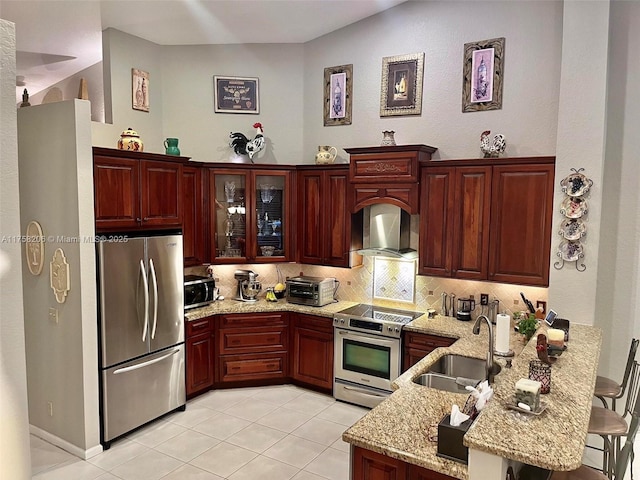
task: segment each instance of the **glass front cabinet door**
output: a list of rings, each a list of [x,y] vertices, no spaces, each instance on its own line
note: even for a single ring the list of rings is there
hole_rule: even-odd
[[[212,204],[211,215],[211,253],[217,263],[240,263],[244,262],[265,263],[291,260],[290,206],[290,172],[278,170],[263,170],[239,171],[232,169],[224,170],[216,169],[211,171],[210,182]]]

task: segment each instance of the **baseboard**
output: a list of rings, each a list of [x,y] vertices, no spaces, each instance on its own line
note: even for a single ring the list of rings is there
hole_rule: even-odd
[[[81,459],[86,460],[97,455],[103,451],[102,445],[98,445],[85,450],[70,443],[50,433],[30,424],[29,429],[31,434],[44,440],[64,450]]]

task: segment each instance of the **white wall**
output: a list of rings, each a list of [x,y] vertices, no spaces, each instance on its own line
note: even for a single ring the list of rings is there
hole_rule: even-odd
[[[267,148],[253,159],[255,163],[269,163],[292,164],[301,163],[302,148],[303,82],[303,45],[260,44],[211,46],[160,46],[113,29],[107,29],[103,34],[106,116],[108,123],[112,117],[113,125],[93,124],[93,145],[115,148],[120,133],[129,126],[140,134],[146,152],[165,153],[163,142],[166,137],[178,137],[181,154],[195,160],[209,162],[230,162],[235,156],[228,144],[230,131],[239,131],[252,138],[255,134],[252,124],[261,121],[267,141]],[[213,106],[213,75],[259,77],[260,95],[260,114],[230,114],[214,113]],[[150,111],[145,113],[131,108],[131,67],[149,72]]]
[[[24,322],[22,284],[19,280],[22,274],[22,243],[3,240],[0,244],[0,387],[0,423],[2,430],[0,437],[0,477],[9,479],[26,480],[31,478],[28,425]],[[15,97],[15,77],[16,73],[15,56],[16,41],[14,24],[0,19],[0,237],[21,235],[21,226],[19,212],[19,191],[17,137]]]
[[[40,276],[23,275],[28,394],[30,423],[38,431],[49,433],[49,439],[81,457],[87,457],[99,452],[97,325],[95,247],[91,240],[94,230],[90,103],[82,99],[22,108],[18,113],[20,177],[20,215],[23,226],[33,219],[39,222],[47,239],[45,246],[45,265]],[[58,304],[49,285],[50,263],[56,248],[62,248],[69,264],[70,291],[64,303]],[[58,324],[49,317],[49,307],[58,309]],[[53,402],[53,416],[49,415],[48,402]]]
[[[313,41],[305,45],[304,145],[305,163],[313,163],[317,145],[333,145],[339,148],[380,144],[383,130],[394,130],[397,144],[427,144],[438,148],[434,158],[448,159],[481,157],[479,142],[481,132],[487,130],[507,136],[507,156],[555,155],[562,26],[562,2],[519,1],[515,2],[416,1],[408,2]],[[465,43],[489,39],[506,36],[505,51],[503,106],[501,110],[482,112],[462,113],[462,72]],[[379,117],[382,57],[419,52],[425,52],[422,116]],[[323,127],[323,72],[325,67],[353,63],[353,122],[351,126]],[[349,158],[344,151],[340,151],[342,158]]]
[[[602,190],[607,193],[602,199],[602,217],[598,263],[597,294],[595,324],[604,330],[602,363],[606,364],[612,378],[620,381],[631,338],[640,336],[640,319],[638,315],[640,304],[640,199],[640,166],[636,155],[640,150],[640,138],[637,134],[637,126],[640,122],[640,94],[637,87],[640,83],[640,66],[634,46],[640,44],[640,2],[612,2],[610,20],[609,66],[606,143]]]

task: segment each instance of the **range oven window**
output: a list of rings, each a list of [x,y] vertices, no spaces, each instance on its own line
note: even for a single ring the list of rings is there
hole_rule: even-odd
[[[391,348],[347,339],[343,339],[343,369],[386,379],[390,379],[391,361]]]

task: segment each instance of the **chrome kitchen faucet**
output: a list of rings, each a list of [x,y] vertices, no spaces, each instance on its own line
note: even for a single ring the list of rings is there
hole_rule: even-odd
[[[493,383],[495,376],[500,370],[500,366],[494,362],[493,356],[494,348],[493,326],[487,315],[481,314],[476,319],[473,329],[473,334],[478,336],[480,332],[481,322],[483,319],[487,323],[489,330],[489,348],[486,359],[487,362],[486,367],[486,378],[490,385]]]

